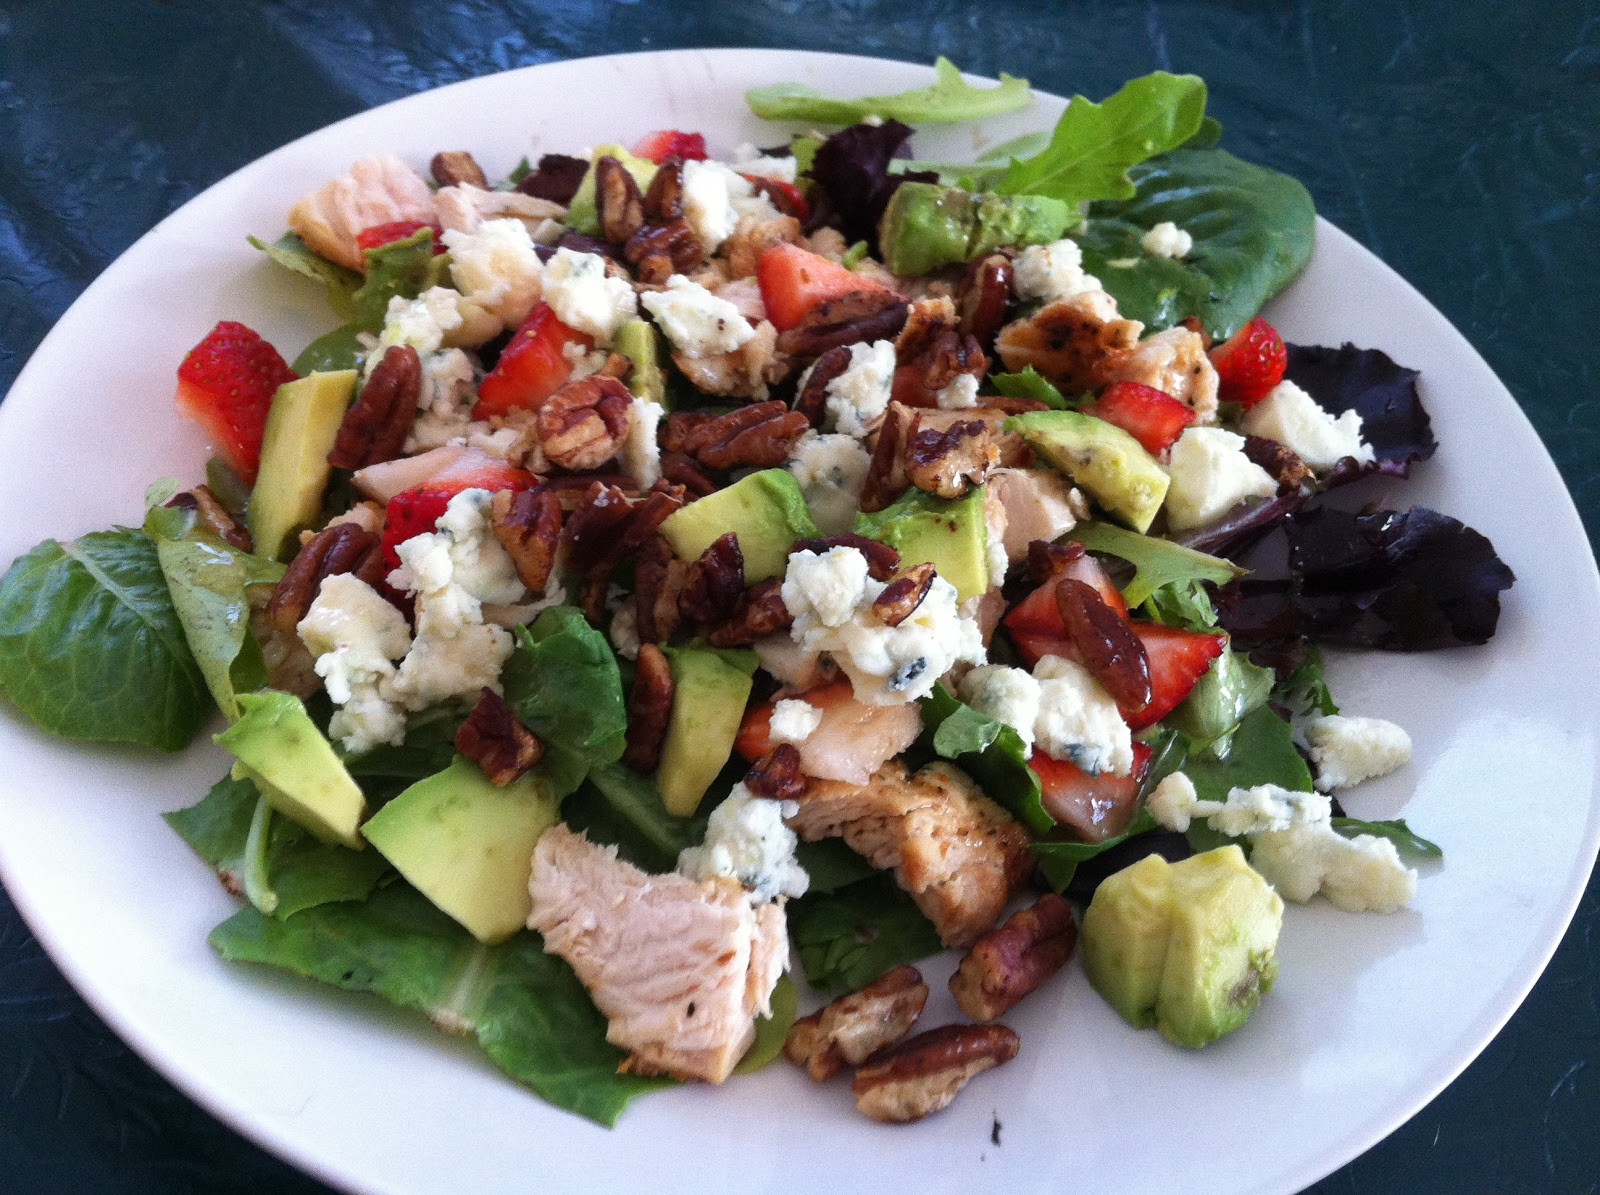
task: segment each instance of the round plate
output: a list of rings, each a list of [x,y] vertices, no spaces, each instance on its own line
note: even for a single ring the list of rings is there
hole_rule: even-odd
[[[1445,848],[1446,863],[1425,869],[1414,908],[1386,917],[1343,913],[1319,903],[1287,912],[1278,986],[1244,1029],[1197,1053],[1128,1027],[1092,992],[1075,964],[1008,1017],[1023,1045],[1015,1062],[974,1082],[949,1110],[914,1127],[883,1128],[858,1116],[842,1081],[818,1087],[782,1063],[724,1089],[688,1087],[637,1101],[613,1132],[547,1106],[466,1047],[379,1003],[261,969],[223,964],[206,945],[207,932],[236,906],[157,814],[192,803],[226,767],[221,752],[204,743],[175,758],[62,744],[0,711],[0,875],[34,931],[75,986],[130,1044],[198,1101],[261,1143],[330,1182],[367,1191],[558,1188],[855,1189],[916,1177],[925,1189],[1296,1190],[1352,1158],[1415,1112],[1478,1053],[1530,989],[1569,921],[1595,855],[1600,818],[1594,799],[1597,717],[1546,678],[1600,674],[1595,642],[1572,631],[1600,624],[1600,582],[1574,506],[1527,420],[1476,352],[1417,292],[1343,233],[1323,222],[1311,267],[1267,312],[1292,341],[1375,346],[1419,370],[1442,449],[1408,481],[1389,485],[1389,504],[1434,506],[1487,533],[1519,577],[1490,646],[1416,656],[1356,655],[1332,662],[1334,688],[1347,711],[1398,719],[1414,735],[1416,762],[1348,798],[1356,817],[1404,816]],[[436,150],[470,147],[494,176],[528,153],[570,151],[664,127],[704,130],[715,153],[781,139],[745,109],[746,87],[798,79],[835,94],[884,93],[929,82],[927,67],[816,53],[723,50],[641,54],[551,64],[475,80],[395,102],[302,138],[228,177],[163,221],[98,278],[45,339],[0,410],[0,562],[41,540],[140,520],[143,488],[163,474],[198,480],[205,454],[200,434],[172,409],[173,370],[217,318],[241,319],[292,354],[332,323],[315,287],[269,266],[244,235],[277,236],[292,202],[367,153],[390,149],[422,166]],[[1041,95],[1027,113],[917,135],[918,156],[953,158],[1054,121],[1062,101]],[[946,962],[929,967],[936,994],[926,1024],[950,1019]]]

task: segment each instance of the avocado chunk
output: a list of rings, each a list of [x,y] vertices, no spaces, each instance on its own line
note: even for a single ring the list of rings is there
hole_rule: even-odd
[[[760,661],[753,651],[669,646],[666,651],[674,682],[673,701],[656,781],[666,812],[679,817],[693,816],[706,792],[731,755],[752,687],[752,677]]]
[[[731,531],[736,533],[743,558],[747,585],[785,573],[788,555],[795,539],[820,535],[797,481],[784,469],[770,469],[753,473],[730,486],[693,501],[671,514],[659,528],[679,557],[692,562],[716,539]]]
[[[525,925],[530,909],[528,882],[534,848],[541,834],[558,819],[558,803],[543,780],[528,774],[501,788],[492,784],[477,764],[458,755],[447,769],[411,785],[377,812],[362,828],[364,836],[427,898],[485,943],[503,941]]]
[[[1006,195],[978,193],[932,183],[911,181],[901,183],[892,194],[878,228],[886,266],[897,275],[916,276],[945,265],[970,261],[1000,247],[1048,243],[1059,238],[1080,219],[1075,209],[1061,200],[1039,195]]]
[[[660,362],[660,342],[654,325],[642,319],[631,319],[622,324],[613,340],[612,350],[630,359],[632,366],[627,382],[628,389],[636,397],[647,399],[661,405],[666,406],[665,378]]]
[[[959,602],[986,593],[989,587],[988,548],[988,527],[985,515],[985,487],[978,486],[959,499],[945,500],[913,488],[881,512],[857,514],[855,532],[891,545],[899,551],[902,570],[924,562],[932,562],[939,575],[956,587]]]
[[[329,743],[310,718],[298,696],[267,689],[257,694],[240,694],[237,698],[242,717],[213,740],[234,754],[269,804],[278,812],[308,830],[320,839],[360,850],[364,844],[358,828],[365,813],[365,797]]]
[[[1141,534],[1146,532],[1165,499],[1170,480],[1165,468],[1128,432],[1105,421],[1079,412],[1050,410],[1031,412],[1009,418],[1004,427],[1023,436],[1035,451],[1091,495],[1099,505]]]
[[[568,209],[566,224],[577,232],[595,236],[600,230],[595,194],[596,184],[594,163],[607,156],[616,158],[634,178],[641,191],[647,191],[658,168],[655,162],[647,158],[637,157],[619,144],[603,144],[595,147],[591,154],[591,166],[580,182]]]
[[[1175,1044],[1198,1049],[1243,1025],[1278,975],[1275,948],[1282,921],[1283,902],[1262,877],[1249,867],[1239,846],[1232,844],[1171,864],[1154,854],[1102,881],[1084,918],[1079,948],[1090,983],[1131,1025],[1156,1028]]]
[[[273,397],[264,431],[260,467],[248,507],[247,520],[257,554],[270,559],[284,559],[292,534],[315,524],[331,470],[327,458],[356,388],[356,370],[342,370],[311,375],[280,386]]]

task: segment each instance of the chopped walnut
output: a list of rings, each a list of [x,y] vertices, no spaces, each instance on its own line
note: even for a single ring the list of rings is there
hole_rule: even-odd
[[[855,993],[838,998],[813,1014],[796,1021],[784,1044],[784,1054],[817,1082],[825,1081],[849,1065],[859,1066],[881,1050],[899,1040],[909,1030],[924,1009],[930,990],[915,966],[900,965]]]
[[[888,289],[865,288],[819,304],[779,337],[777,346],[781,351],[801,360],[815,359],[831,348],[888,338],[896,335],[905,323],[908,308],[904,299]]]
[[[325,529],[302,546],[275,587],[266,609],[267,620],[275,629],[286,634],[292,633],[306,615],[324,579],[333,575],[349,573],[375,587],[383,577],[382,547],[377,537],[358,526],[347,523]]]
[[[979,938],[948,982],[960,1010],[976,1021],[994,1021],[1066,964],[1075,948],[1077,932],[1076,916],[1070,903],[1053,893],[1041,897],[1032,907],[1013,914],[1004,924]]]
[[[623,765],[640,774],[652,774],[658,767],[674,699],[675,684],[666,655],[653,642],[641,641],[634,679],[629,693],[627,714],[626,751],[622,758]]]
[[[442,151],[435,154],[430,163],[430,171],[436,183],[441,187],[465,184],[486,190],[491,186],[482,168],[469,151]]]
[[[891,1049],[859,1069],[851,1087],[859,1110],[871,1118],[885,1123],[910,1123],[947,1106],[973,1076],[1013,1059],[1020,1047],[1016,1033],[1004,1025],[948,1025],[916,1035]]]
[[[538,762],[544,751],[544,744],[520,722],[509,704],[490,688],[485,687],[473,709],[456,733],[454,744],[457,752],[478,764],[493,786],[503,787],[518,779]]]
[[[554,568],[564,520],[560,501],[555,492],[542,488],[522,491],[501,490],[494,493],[491,500],[491,526],[496,538],[510,557],[520,579],[531,592],[538,594],[545,590]]]
[[[982,485],[1000,461],[1000,452],[991,423],[981,420],[955,422],[946,429],[924,428],[915,423],[902,453],[906,478],[917,488],[945,499],[962,497],[973,486]]]
[[[423,380],[420,355],[411,345],[396,345],[387,349],[374,367],[352,404],[346,411],[327,459],[331,467],[352,470],[392,460],[401,455],[414,423]]]
[[[677,412],[668,417],[662,440],[663,449],[688,455],[710,469],[727,469],[744,466],[767,468],[781,465],[790,457],[794,445],[811,426],[803,414],[788,409],[784,403],[774,400],[747,405],[722,415],[694,412]]]
[[[615,457],[628,430],[632,395],[618,379],[596,374],[567,383],[548,398],[538,411],[537,425],[541,447],[549,460],[561,467],[574,470],[594,469]]]
[[[679,599],[679,610],[684,618],[702,624],[714,624],[724,622],[735,614],[744,590],[744,563],[736,532],[728,532],[714,541],[689,567]]]

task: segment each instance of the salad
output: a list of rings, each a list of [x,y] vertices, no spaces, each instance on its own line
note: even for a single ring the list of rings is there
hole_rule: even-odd
[[[1259,311],[1310,259],[1316,213],[1298,182],[1224,151],[1199,78],[1156,72],[1097,103],[1076,96],[1054,127],[957,164],[911,157],[912,125],[982,118],[1028,105],[1026,79],[973,88],[942,58],[930,88],[847,101],[780,84],[748,93],[755,114],[800,131],[730,148],[680,129],[524,163],[498,181],[467,151],[438,152],[427,171],[380,151],[292,205],[283,237],[251,243],[323,294],[339,325],[288,360],[251,328],[224,319],[177,365],[177,402],[214,446],[204,483],[155,482],[141,524],[38,545],[0,577],[0,693],[14,710],[61,736],[179,752],[208,728],[235,761],[205,796],[166,819],[242,904],[210,937],[223,958],[275,966],[420,1011],[556,1105],[611,1125],[635,1095],[684,1081],[722,1083],[784,1057],[819,1084],[849,1072],[855,1106],[880,1122],[921,1120],[1022,1047],[1004,1016],[1078,958],[1095,990],[1130,1022],[1194,1049],[1242,1028],[1273,985],[1285,899],[1380,915],[1406,906],[1437,847],[1402,822],[1348,817],[1344,791],[1407,765],[1413,745],[1401,726],[1340,709],[1323,676],[1321,647],[1417,652],[1487,643],[1512,576],[1487,539],[1444,513],[1373,506],[1371,479],[1404,477],[1437,449],[1414,373],[1373,348],[1287,345]],[[921,961],[945,948],[961,953],[949,986],[964,1021],[929,1028]]]

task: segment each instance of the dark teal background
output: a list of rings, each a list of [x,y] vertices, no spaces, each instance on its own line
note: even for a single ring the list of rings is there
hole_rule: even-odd
[[[410,92],[505,68],[591,54],[696,45],[813,48],[925,61],[942,52],[973,72],[1026,74],[1041,89],[1101,97],[1129,77],[1158,67],[1204,75],[1230,150],[1295,174],[1309,186],[1321,211],[1408,277],[1479,348],[1533,419],[1572,488],[1591,534],[1600,528],[1600,198],[1600,6],[1592,1],[1377,3],[1122,2],[1029,4],[1014,0],[824,4],[781,0],[516,3],[196,0],[116,2],[0,0],[0,388],[7,386],[61,311],[137,236],[204,187],[268,150],[331,121]],[[129,1052],[70,991],[0,892],[0,1191],[320,1191],[201,1112]],[[1527,1004],[1463,1076],[1400,1131],[1316,1188],[1320,1191],[1594,1191],[1600,1188],[1600,895],[1592,884],[1574,925]],[[1139,1145],[1129,1109],[1107,1109],[1107,1127]],[[1595,678],[1550,678],[1585,698]],[[1491,936],[1507,911],[1484,908],[1482,932]],[[1515,478],[1483,478],[1515,501]],[[1205,1109],[1195,1109],[1195,1142],[1204,1141]]]

